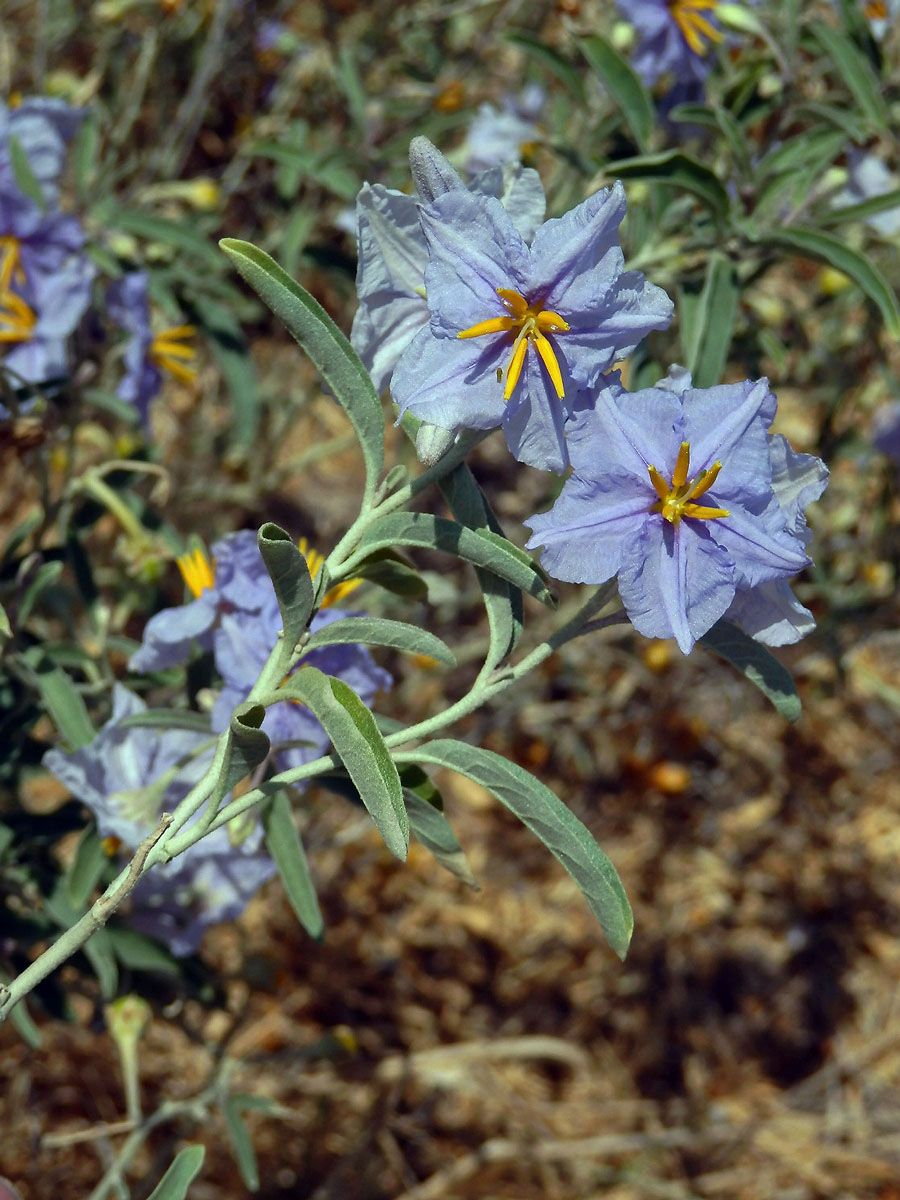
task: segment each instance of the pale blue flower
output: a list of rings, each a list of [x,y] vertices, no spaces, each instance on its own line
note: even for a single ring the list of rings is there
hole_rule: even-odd
[[[877,155],[850,145],[847,149],[847,186],[834,197],[834,205],[839,208],[857,204],[900,189],[900,181]],[[893,237],[900,232],[900,204],[867,217],[864,222],[884,237]]]
[[[789,578],[809,564],[801,505],[820,492],[821,475],[809,472],[808,456],[793,456],[784,443],[767,432],[775,413],[775,399],[764,380],[694,390],[688,373],[677,367],[659,386],[630,394],[614,381],[600,388],[595,407],[580,414],[569,438],[573,470],[552,510],[527,521],[534,531],[527,548],[544,547],[541,562],[552,576],[573,582],[600,583],[617,576],[621,599],[636,630],[650,637],[675,637],[684,653],[731,607],[737,593]],[[772,480],[779,475],[779,495]]]
[[[69,753],[53,748],[44,757],[44,766],[93,812],[101,836],[115,839],[128,856],[156,828],[162,813],[172,811],[209,768],[214,751],[208,735],[182,730],[125,726],[124,719],[146,713],[146,703],[118,683],[113,690],[113,714],[91,743]],[[227,827],[221,827],[171,862],[154,867],[132,892],[132,925],[165,942],[176,956],[195,952],[208,926],[238,917],[261,884],[276,873],[275,865],[263,845],[262,830],[254,819],[236,840]]]
[[[32,174],[40,185],[45,198],[50,204],[55,203],[58,195],[58,182],[64,166],[68,144],[74,136],[84,115],[84,110],[72,107],[60,99],[37,96],[25,98],[19,105],[12,107],[0,101],[0,192],[18,188],[12,166],[10,149],[11,139],[15,139],[25,156]]]
[[[129,665],[135,671],[156,670],[186,661],[194,642],[211,652],[223,685],[212,711],[213,731],[225,731],[234,708],[246,699],[276,643],[282,622],[275,592],[251,529],[227,535],[212,546],[212,563],[198,550],[178,561],[185,581],[195,598],[184,606],[163,610],[148,621],[141,649],[133,655]],[[274,751],[287,742],[306,743],[283,751],[283,765],[297,765],[325,752],[330,740],[307,708],[286,701],[268,708],[262,727],[272,741]],[[313,650],[303,661],[346,682],[370,706],[378,689],[391,687],[391,675],[376,664],[364,646],[349,644]],[[333,606],[333,600],[351,589],[341,584],[334,594],[329,594],[310,624],[311,633],[338,619],[358,615]],[[317,564],[314,554],[309,556],[314,570]]]
[[[711,67],[711,48],[723,40],[723,33],[715,18],[717,0],[616,0],[623,16],[637,29],[639,39],[632,61],[633,68],[650,87],[665,75],[675,84],[696,85],[703,82]]]
[[[466,188],[458,174],[426,138],[414,138],[409,153],[419,191],[418,197],[366,182],[357,199],[358,270],[357,279],[358,306],[351,332],[351,342],[369,370],[379,394],[388,386],[394,367],[417,331],[428,322],[429,315],[425,297],[425,270],[428,259],[428,244],[419,223],[418,206],[449,190]],[[475,193],[497,197],[526,241],[531,238],[544,216],[545,199],[538,172],[515,165],[491,168],[472,179],[467,187]]]
[[[502,427],[513,454],[523,463],[560,472],[569,464],[564,430],[579,401],[579,391],[592,387],[616,359],[627,356],[650,331],[668,326],[673,304],[663,290],[647,282],[639,272],[623,270],[624,257],[618,242],[618,228],[625,214],[625,193],[620,183],[597,192],[561,218],[545,221],[528,242],[496,199],[458,190],[448,191],[423,208],[419,217],[430,251],[425,276],[430,325],[416,334],[394,371],[391,391],[401,410],[444,429]]]

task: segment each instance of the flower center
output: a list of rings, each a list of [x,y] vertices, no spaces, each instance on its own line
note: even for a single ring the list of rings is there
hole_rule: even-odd
[[[711,43],[722,42],[723,34],[708,21],[702,14],[706,12],[714,13],[717,7],[718,0],[668,0],[670,13],[685,41],[694,53],[701,56],[706,54]]]
[[[176,561],[177,565],[186,585],[194,598],[198,598],[207,590],[211,590],[214,585],[214,563],[209,560],[203,550],[198,548],[181,556]]]
[[[9,235],[0,237],[0,342],[11,343],[29,341],[33,336],[37,318],[33,310],[12,288],[13,283],[25,283],[25,275],[20,256],[20,244],[17,239]]]
[[[682,442],[671,481],[667,484],[664,477],[653,465],[648,467],[650,478],[659,498],[649,511],[661,513],[664,519],[677,526],[683,517],[707,520],[730,516],[729,510],[698,505],[694,501],[714,485],[722,466],[721,462],[714,463],[710,468],[702,470],[692,479],[688,478],[690,451],[690,442]]]
[[[34,330],[37,320],[35,313],[22,298],[12,291],[0,290],[0,343],[14,343],[29,341],[34,335]]]
[[[887,6],[882,0],[872,0],[864,5],[864,15],[869,20],[882,20],[886,19],[888,15]]]
[[[553,344],[545,337],[546,333],[564,333],[570,329],[568,323],[556,313],[541,309],[539,301],[531,304],[519,293],[512,289],[496,288],[510,315],[488,319],[458,333],[458,338],[465,339],[496,333],[515,333],[511,358],[506,371],[506,382],[503,395],[505,401],[509,400],[520,378],[529,342],[535,347],[560,399],[565,395],[561,372]],[[503,377],[498,370],[498,379]]]
[[[149,352],[149,357],[154,364],[163,369],[167,370],[183,383],[191,383],[195,377],[196,369],[188,363],[195,358],[195,349],[183,343],[195,335],[196,329],[191,325],[181,325],[164,330],[153,338]]]

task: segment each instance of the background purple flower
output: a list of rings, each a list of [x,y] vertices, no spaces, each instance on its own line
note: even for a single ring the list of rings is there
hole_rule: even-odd
[[[539,123],[546,101],[546,91],[537,84],[529,84],[516,96],[504,96],[501,108],[486,102],[481,105],[467,132],[465,141],[460,152],[467,172],[480,171],[502,164],[519,161],[541,137]]]
[[[100,835],[118,839],[125,851],[132,851],[154,830],[163,811],[172,811],[209,767],[214,748],[208,735],[175,729],[123,727],[124,718],[146,712],[146,703],[118,683],[113,690],[113,714],[91,743],[71,753],[52,748],[44,757],[44,766],[93,812]],[[165,942],[176,956],[195,952],[207,927],[237,917],[261,884],[277,870],[263,845],[262,831],[255,818],[240,840],[231,840],[228,827],[220,828],[170,863],[157,865],[132,892],[133,925]]]
[[[635,28],[640,37],[632,61],[633,68],[650,87],[664,76],[670,76],[674,83],[693,85],[703,82],[711,67],[710,50],[723,39],[722,31],[715,19],[716,0],[616,0],[623,15]]]
[[[74,136],[84,116],[84,110],[70,106],[60,99],[37,96],[23,99],[19,105],[11,106],[0,101],[0,192],[16,184],[10,153],[10,142],[13,137],[24,152],[31,172],[41,186],[46,201],[54,204],[58,195],[58,181],[64,167],[68,144]]]

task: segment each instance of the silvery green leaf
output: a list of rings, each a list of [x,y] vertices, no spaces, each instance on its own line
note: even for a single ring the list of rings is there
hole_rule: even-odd
[[[259,529],[257,539],[260,552],[274,587],[282,619],[285,644],[289,649],[296,645],[308,622],[314,604],[314,590],[306,560],[287,532],[272,522],[268,522]]]
[[[324,923],[302,843],[294,818],[289,798],[284,791],[279,791],[273,799],[262,806],[261,819],[265,834],[266,844],[276,864],[285,892],[298,919],[305,930],[316,940],[320,940],[324,929]]]
[[[759,688],[786,720],[793,722],[800,718],[802,707],[792,676],[785,666],[775,658],[763,644],[750,637],[736,626],[724,620],[720,620],[700,638],[700,643],[707,649],[727,660]]]
[[[442,640],[428,631],[404,622],[387,619],[363,616],[340,619],[325,626],[311,635],[304,648],[306,652],[328,645],[343,644],[363,644],[389,647],[409,653],[427,656],[453,667],[456,662],[455,656]]]
[[[371,501],[384,461],[384,417],[371,378],[347,339],[315,299],[280,268],[271,257],[249,243],[234,239],[223,239],[219,244],[241,275],[285,326],[310,357],[325,383],[345,410],[359,438],[366,470],[365,499]]]
[[[205,1155],[205,1148],[202,1144],[183,1148],[178,1154],[148,1198],[148,1200],[185,1200],[190,1185],[202,1167]]]
[[[417,762],[450,768],[473,780],[489,791],[539,838],[572,876],[598,920],[612,948],[620,958],[625,958],[633,929],[632,912],[617,872],[586,827],[546,786],[521,767],[488,750],[450,739],[439,739],[396,755],[399,763]]]
[[[388,848],[398,859],[405,860],[409,841],[409,824],[404,805],[401,786],[396,767],[372,714],[352,689],[341,680],[326,675],[310,665],[297,671],[272,698],[297,700],[307,705],[330,737],[337,757],[345,768]]]

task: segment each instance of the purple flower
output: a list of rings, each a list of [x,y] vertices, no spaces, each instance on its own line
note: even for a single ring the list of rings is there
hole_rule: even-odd
[[[359,306],[352,325],[351,342],[372,376],[377,392],[383,392],[397,363],[417,331],[428,323],[429,315],[425,297],[425,270],[428,260],[428,244],[419,223],[419,204],[447,191],[466,187],[445,158],[424,138],[419,137],[411,145],[411,159],[423,194],[413,196],[378,185],[364,184],[357,201],[358,268],[357,283]],[[524,238],[530,241],[544,216],[545,198],[537,172],[511,164],[503,168],[495,167],[478,175],[467,185],[472,192],[497,197]]]
[[[187,661],[194,641],[207,650],[212,649],[214,627],[223,615],[234,613],[249,620],[261,618],[267,626],[278,619],[277,598],[258,549],[256,534],[250,530],[243,530],[225,536],[212,546],[212,562],[198,549],[176,560],[185,583],[194,599],[186,604],[162,610],[150,618],[145,629],[141,647],[131,658],[128,668],[141,673],[169,668]]]
[[[113,693],[113,714],[91,743],[69,754],[54,748],[44,756],[44,765],[94,813],[99,833],[132,852],[154,830],[163,811],[172,811],[209,767],[214,749],[208,736],[190,731],[122,726],[125,718],[146,712],[145,702],[117,683]],[[274,875],[276,867],[262,845],[262,831],[255,820],[238,841],[226,826],[215,831],[175,860],[157,866],[139,882],[132,895],[134,925],[166,943],[176,956],[195,952],[208,926],[237,917],[261,883]]]
[[[601,583],[617,575],[621,599],[636,630],[650,637],[675,637],[684,653],[731,607],[737,593],[789,578],[809,564],[801,506],[821,490],[821,474],[809,471],[809,456],[798,456],[767,432],[776,408],[766,380],[692,389],[689,374],[677,367],[657,387],[630,394],[611,381],[600,389],[595,408],[582,413],[569,438],[573,470],[552,510],[527,521],[534,531],[527,548],[543,546],[542,563],[552,576],[574,582]]]
[[[226,730],[232,710],[246,698],[276,642],[282,622],[275,592],[258,548],[255,532],[247,530],[227,535],[212,547],[215,559],[211,564],[199,550],[179,560],[179,568],[195,599],[182,607],[163,610],[148,621],[142,646],[129,662],[132,671],[158,670],[187,660],[193,641],[210,650],[224,685],[213,708],[212,727],[216,732]],[[285,701],[268,709],[262,726],[276,749],[289,741],[305,743],[283,751],[283,765],[297,765],[323,754],[329,743],[323,729],[306,707]],[[391,676],[376,664],[365,647],[350,644],[313,650],[303,661],[344,680],[369,705],[379,689],[391,686]],[[356,615],[332,606],[352,589],[348,582],[332,590],[310,625],[312,632],[337,619]],[[317,573],[322,559],[301,544],[313,574]]]
[[[41,96],[25,98],[19,105],[12,107],[0,102],[0,192],[18,189],[11,161],[10,144],[13,137],[24,152],[33,176],[41,186],[45,199],[50,203],[55,203],[58,193],[58,181],[64,166],[67,144],[75,134],[84,115],[84,110],[73,107],[58,99]]]
[[[562,472],[569,462],[563,428],[575,410],[579,390],[592,387],[615,359],[626,356],[652,330],[668,326],[673,306],[667,295],[636,272],[623,270],[624,257],[618,242],[618,227],[625,213],[624,189],[619,183],[596,193],[561,218],[543,222],[529,243],[496,199],[453,189],[422,208],[420,219],[430,254],[424,280],[431,324],[416,335],[393,372],[392,392],[401,410],[445,429],[502,427],[513,454],[523,463]]]
[[[900,467],[900,401],[881,409],[876,416],[873,443],[877,450],[892,460],[896,465]]]
[[[167,369],[182,382],[191,382],[195,376],[194,368],[188,364],[194,356],[194,350],[184,342],[194,336],[195,328],[189,324],[172,327],[154,336],[151,328],[146,273],[133,272],[110,284],[107,291],[107,304],[109,315],[129,336],[123,356],[125,372],[117,390],[118,397],[136,408],[143,425],[147,428],[149,417],[149,404],[158,393],[162,383],[162,368]]]
[[[0,347],[4,347],[1,368],[8,373],[14,386],[23,383],[42,384],[67,372],[67,340],[77,326],[89,305],[95,269],[83,252],[84,236],[76,218],[55,212],[46,215],[31,201],[17,192],[0,190]]]
[[[636,29],[640,37],[632,62],[634,69],[649,87],[668,74],[677,84],[697,84],[704,80],[710,69],[709,51],[713,45],[723,40],[723,33],[714,18],[718,0],[626,0],[616,0],[623,15]]]
[[[523,89],[518,97],[504,96],[501,109],[489,103],[482,104],[469,128],[461,152],[466,170],[470,172],[485,170],[495,166],[517,161],[526,155],[533,144],[540,140],[539,120],[544,109],[547,94],[539,85],[530,84]]]

